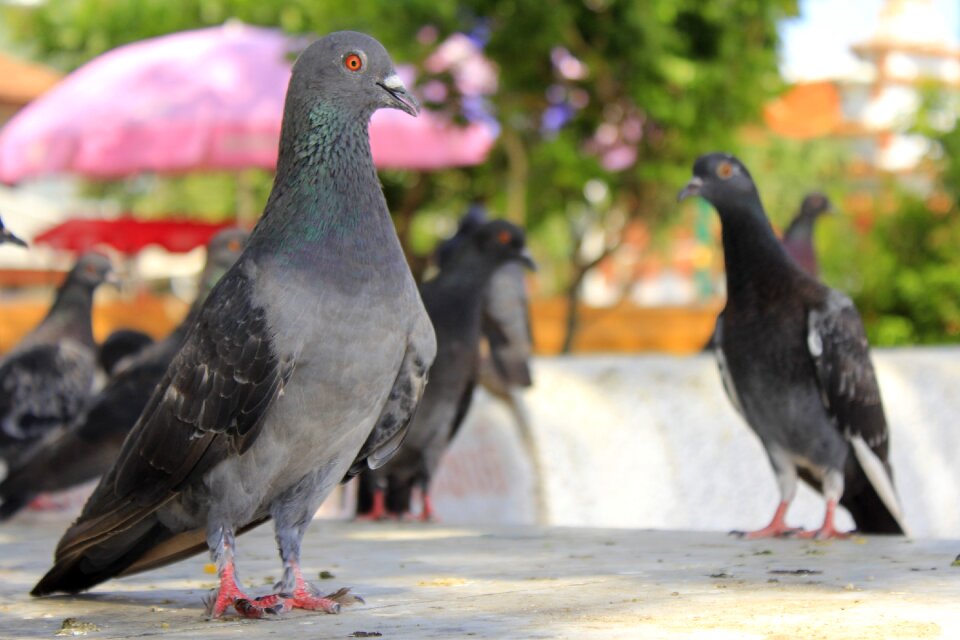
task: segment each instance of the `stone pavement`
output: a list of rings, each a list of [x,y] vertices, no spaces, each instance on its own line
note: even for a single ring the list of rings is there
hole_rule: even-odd
[[[315,581],[324,591],[350,585],[368,601],[335,615],[294,612],[274,621],[206,620],[201,600],[215,582],[203,556],[155,571],[106,583],[88,595],[34,599],[25,594],[48,566],[52,550],[65,522],[30,514],[0,528],[0,638],[54,638],[66,618],[75,618],[84,637],[245,638],[626,638],[960,638],[960,567],[950,566],[960,549],[960,541],[869,537],[822,543],[794,540],[744,541],[719,533],[608,529],[515,527],[473,528],[407,523],[380,524],[316,521],[307,535],[302,564],[315,579],[322,570],[335,577]],[[269,525],[239,538],[239,573],[254,595],[266,592],[280,572]]]

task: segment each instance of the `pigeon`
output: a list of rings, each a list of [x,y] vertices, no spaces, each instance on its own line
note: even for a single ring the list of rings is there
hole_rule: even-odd
[[[526,252],[523,231],[509,222],[498,220],[484,224],[456,247],[436,277],[422,284],[421,295],[437,335],[437,356],[429,373],[430,382],[417,413],[410,425],[406,439],[394,458],[379,469],[367,471],[361,479],[361,493],[372,494],[370,510],[360,516],[366,519],[380,519],[389,514],[402,515],[410,511],[410,496],[415,487],[420,489],[423,502],[421,518],[428,521],[434,515],[428,488],[442,454],[460,426],[468,410],[476,381],[484,292],[495,272],[508,262],[516,262],[532,269],[534,264]]]
[[[124,440],[140,415],[177,352],[210,290],[236,260],[246,240],[247,232],[231,227],[216,234],[208,244],[206,264],[200,276],[198,295],[183,322],[166,338],[131,356],[105,387],[88,402],[82,417],[65,429],[54,432],[35,445],[21,457],[0,485],[0,521],[8,519],[29,503],[38,494],[64,490],[99,477],[109,469],[118,456]]]
[[[54,565],[32,590],[33,595],[82,591],[111,578],[153,569],[210,549],[220,583],[207,600],[207,613],[215,619],[232,607],[243,617],[258,618],[298,608],[333,613],[358,600],[346,588],[324,597],[303,578],[299,555],[304,532],[321,502],[342,479],[384,464],[397,450],[422,393],[436,349],[435,336],[389,214],[370,151],[369,120],[378,108],[397,108],[415,117],[420,107],[396,73],[387,51],[372,37],[356,32],[335,32],[310,44],[294,63],[285,102],[275,178],[267,204],[239,259],[210,291],[180,349],[126,440],[114,466],[104,475],[79,516],[58,543]],[[284,571],[274,593],[253,599],[242,591],[235,564],[236,536],[272,518]]]
[[[482,333],[486,343],[478,365],[478,380],[490,393],[511,404],[513,400],[512,389],[530,387],[532,383],[529,362],[532,356],[532,338],[525,265],[515,261],[509,261],[496,270],[484,291],[482,309]],[[486,220],[486,212],[480,204],[473,204],[461,220],[456,234],[441,244],[437,251],[437,263],[441,270],[460,243],[476,231]]]
[[[800,210],[788,226],[783,235],[782,241],[787,253],[803,270],[814,278],[818,278],[818,265],[813,243],[814,226],[818,218],[831,209],[831,204],[827,197],[820,193],[814,192],[807,195],[802,202]]]
[[[1,218],[0,221],[0,244],[10,244],[26,248],[28,246],[26,242],[14,234],[6,228]]]
[[[727,303],[716,324],[718,364],[726,391],[732,403],[764,445],[778,482],[781,501],[769,526],[743,535],[749,538],[793,535],[821,538],[845,537],[833,524],[837,503],[847,507],[861,533],[906,533],[888,457],[890,440],[878,383],[870,358],[869,347],[859,314],[849,298],[811,278],[790,259],[772,230],[747,167],[734,157],[720,152],[701,156],[694,165],[692,178],[678,197],[699,195],[716,207],[721,223],[727,282]],[[785,513],[795,494],[798,476],[823,494],[827,505],[821,528],[804,532],[786,526]]]
[[[153,337],[141,331],[130,329],[119,329],[110,334],[99,347],[97,358],[97,365],[104,374],[109,377],[125,366],[135,355],[154,343]]]
[[[22,454],[49,432],[67,425],[77,416],[92,390],[96,366],[96,345],[92,332],[92,308],[94,291],[100,283],[115,280],[108,257],[95,253],[87,253],[80,257],[57,292],[54,303],[46,316],[0,363],[0,457],[10,469]]]

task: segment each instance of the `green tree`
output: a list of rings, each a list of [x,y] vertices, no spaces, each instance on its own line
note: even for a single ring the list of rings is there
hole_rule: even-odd
[[[493,210],[527,226],[544,267],[541,273],[546,291],[565,291],[570,301],[568,348],[572,345],[580,283],[587,272],[619,245],[624,224],[638,217],[655,223],[676,210],[673,195],[688,175],[693,159],[702,152],[719,149],[737,151],[739,126],[757,118],[762,104],[782,87],[777,68],[777,21],[796,12],[796,0],[600,0],[525,2],[517,0],[408,0],[391,3],[330,3],[302,0],[274,3],[251,0],[51,0],[34,7],[7,8],[5,19],[20,43],[33,45],[36,55],[69,70],[105,50],[133,40],[236,18],[252,24],[276,25],[295,33],[351,28],[376,34],[398,60],[421,62],[432,48],[420,35],[424,26],[433,27],[440,38],[459,30],[488,38],[485,51],[499,67],[499,89],[490,99],[502,129],[497,147],[485,166],[425,174],[384,173],[385,188],[409,255],[421,264],[434,236],[451,228],[450,220],[474,198],[485,199]],[[599,252],[587,252],[583,237],[597,227],[605,230],[606,240]],[[449,221],[431,227],[422,221]]]

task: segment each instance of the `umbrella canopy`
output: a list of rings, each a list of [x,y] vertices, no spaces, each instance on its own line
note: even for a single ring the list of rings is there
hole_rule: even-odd
[[[95,178],[116,178],[144,172],[182,172],[214,169],[271,168],[275,167],[283,104],[291,66],[291,51],[298,43],[276,30],[231,23],[220,27],[177,33],[122,46],[93,59],[17,114],[0,132],[0,181],[10,183],[50,174],[69,173]],[[376,164],[381,167],[428,169],[482,163],[494,142],[495,132],[482,122],[460,127],[429,111],[417,118],[380,111],[371,122],[371,144]]]
[[[175,253],[186,253],[200,246],[206,246],[212,236],[230,224],[207,223],[188,220],[139,220],[129,216],[113,219],[72,219],[51,228],[33,239],[35,244],[78,253],[106,244],[127,255],[135,255],[148,246],[156,245]]]

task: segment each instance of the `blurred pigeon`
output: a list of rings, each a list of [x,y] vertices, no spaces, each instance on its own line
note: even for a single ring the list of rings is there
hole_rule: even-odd
[[[843,537],[834,527],[834,512],[838,502],[849,510],[859,530],[865,533],[905,533],[903,519],[888,460],[889,434],[865,333],[858,313],[849,298],[809,277],[786,254],[768,222],[756,188],[746,168],[733,156],[717,153],[701,156],[694,165],[693,177],[680,194],[680,198],[698,194],[715,206],[721,221],[727,283],[727,304],[716,325],[718,363],[730,401],[762,441],[777,477],[782,500],[769,526],[744,535],[751,538],[796,534],[820,538]],[[785,524],[785,512],[795,495],[797,475],[823,494],[827,502],[825,519],[819,531],[799,533]]]
[[[168,337],[133,356],[99,393],[92,398],[85,408],[85,415],[68,428],[54,432],[32,447],[19,461],[0,485],[0,520],[6,520],[25,506],[36,494],[64,490],[98,477],[110,469],[119,454],[123,443],[182,344],[209,291],[239,257],[248,233],[238,229],[226,229],[215,235],[208,244],[206,264],[200,276],[198,294],[186,318]]]
[[[816,278],[818,277],[818,265],[813,243],[814,225],[819,217],[830,210],[831,206],[830,202],[826,196],[820,193],[815,192],[807,195],[802,202],[800,210],[788,226],[783,235],[782,242],[787,253],[806,273]]]
[[[120,329],[111,333],[101,344],[98,351],[97,364],[103,373],[108,376],[112,375],[135,355],[154,343],[153,337],[141,331],[130,329]]]
[[[84,590],[108,579],[166,565],[210,548],[221,582],[208,601],[208,613],[217,618],[232,606],[245,617],[260,617],[293,608],[338,612],[342,603],[357,601],[346,589],[322,598],[304,579],[298,562],[302,537],[317,508],[338,482],[365,469],[381,466],[398,448],[424,387],[436,348],[434,334],[394,229],[371,157],[368,127],[373,111],[387,106],[415,115],[419,108],[396,73],[385,49],[374,38],[355,32],[337,32],[312,43],[294,64],[285,104],[276,176],[267,205],[240,258],[212,290],[178,352],[126,441],[117,460],[58,545],[55,565],[34,588],[33,595]],[[242,592],[234,567],[235,536],[273,518],[284,571],[275,594],[253,599]]]
[[[7,229],[6,228],[1,218],[0,221],[0,244],[11,244],[23,247],[28,247],[27,243]]]
[[[92,333],[92,308],[94,291],[99,284],[114,277],[110,262],[104,255],[89,253],[80,257],[57,292],[54,303],[43,321],[18,344],[0,363],[0,456],[8,467],[14,466],[18,456],[50,431],[66,426],[77,416],[91,391],[95,372],[96,345]]]
[[[373,495],[370,511],[360,516],[377,520],[389,513],[400,515],[409,512],[411,491],[417,486],[421,491],[423,502],[422,519],[428,520],[433,516],[428,486],[444,451],[462,422],[470,405],[476,378],[484,292],[493,274],[507,262],[516,261],[532,268],[533,263],[525,251],[523,231],[508,222],[500,220],[485,224],[457,245],[436,277],[421,285],[421,295],[436,332],[437,355],[429,374],[430,381],[416,415],[410,425],[406,439],[394,458],[380,469],[367,471],[361,479],[362,491]]]
[[[482,315],[482,331],[486,344],[478,363],[479,381],[489,392],[511,404],[515,401],[510,390],[532,386],[532,381],[528,362],[532,355],[532,337],[526,281],[526,270],[524,265],[511,260],[496,270],[483,294]],[[460,221],[455,235],[442,243],[437,249],[437,263],[441,270],[462,241],[476,232],[486,222],[486,211],[481,205],[473,203]]]

